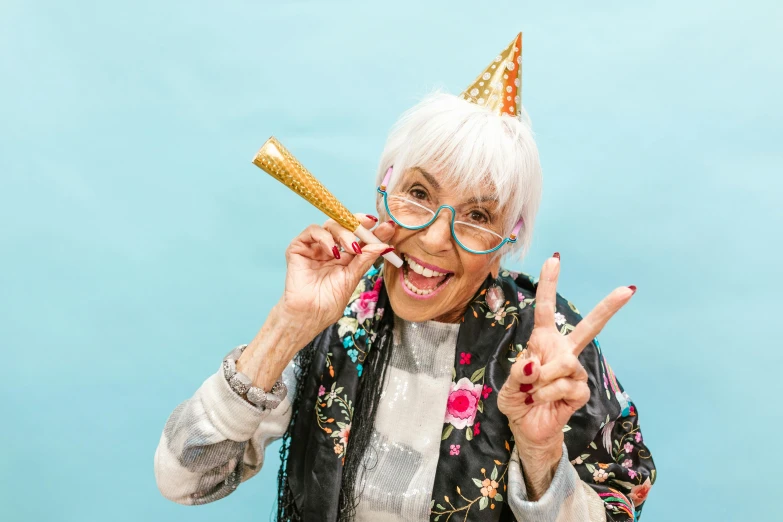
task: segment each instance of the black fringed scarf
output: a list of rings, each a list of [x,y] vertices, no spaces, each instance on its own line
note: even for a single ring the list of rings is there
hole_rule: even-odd
[[[364,276],[339,321],[323,332],[298,355],[299,385],[290,427],[283,440],[279,478],[278,520],[335,521],[353,518],[354,508],[341,485],[355,484],[363,456],[347,452],[351,429],[369,436],[371,425],[358,429],[360,423],[373,423],[392,344],[393,315],[378,267],[374,267]],[[498,411],[496,398],[518,353],[525,349],[533,327],[536,286],[528,276],[502,270],[499,278],[488,277],[468,306],[459,331],[452,374],[453,381],[446,409],[440,452],[432,494],[430,519],[436,521],[453,516],[469,521],[515,520],[506,504],[507,474],[513,441],[506,417]],[[573,416],[567,427],[566,442],[570,455],[580,455],[604,425],[628,407],[619,393],[610,393],[603,358],[594,342],[579,357],[590,377],[591,398],[587,405]],[[568,334],[580,319],[576,307],[558,295],[557,311],[562,314],[561,333]],[[366,450],[367,440],[357,445]]]

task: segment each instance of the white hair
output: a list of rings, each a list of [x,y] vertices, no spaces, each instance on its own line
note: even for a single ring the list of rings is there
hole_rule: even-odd
[[[500,116],[454,95],[438,92],[428,96],[403,114],[391,130],[380,160],[376,185],[380,185],[389,167],[394,166],[394,173],[387,189],[391,191],[407,170],[426,166],[438,171],[441,182],[459,191],[475,195],[483,189],[494,189],[506,217],[503,230],[504,237],[508,237],[515,223],[522,217],[524,224],[516,243],[499,249],[498,254],[522,259],[530,247],[535,219],[541,198],[542,180],[538,151],[527,114],[522,108],[519,117]],[[381,202],[379,211],[385,219],[385,211]]]

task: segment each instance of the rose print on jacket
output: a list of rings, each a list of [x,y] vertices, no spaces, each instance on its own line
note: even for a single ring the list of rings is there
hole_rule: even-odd
[[[474,424],[480,396],[483,388],[483,384],[474,384],[468,377],[464,377],[456,382],[451,384],[451,388],[447,402],[447,408],[445,422],[453,426],[458,429],[463,429]]]

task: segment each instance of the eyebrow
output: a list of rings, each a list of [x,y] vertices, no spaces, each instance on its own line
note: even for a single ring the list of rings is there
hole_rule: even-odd
[[[430,174],[422,169],[420,168],[415,169],[420,173],[435,190],[440,191],[441,188],[435,177]],[[464,204],[471,204],[479,202],[488,202],[499,203],[498,198],[493,196],[481,196],[480,198],[472,197],[466,200]]]
[[[439,184],[436,180],[435,177],[423,170],[424,169],[418,168],[420,169],[417,169],[428,182],[436,190],[440,191],[441,188]]]

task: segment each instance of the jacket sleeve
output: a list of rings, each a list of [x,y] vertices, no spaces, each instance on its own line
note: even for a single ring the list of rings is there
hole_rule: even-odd
[[[564,429],[569,459],[582,481],[590,487],[603,501],[606,512],[606,520],[612,522],[638,521],[650,488],[657,478],[654,462],[640,430],[638,410],[617,379],[603,354],[598,340],[594,338],[580,354],[579,359],[588,374],[588,383],[591,393],[588,403],[573,415]],[[575,306],[562,296],[558,296],[555,321],[562,335],[570,334],[582,318]]]
[[[289,392],[279,406],[271,410],[261,411],[236,394],[229,386],[221,369],[206,380],[191,398],[177,406],[167,421],[154,457],[154,468],[157,485],[163,496],[177,503],[191,505],[208,503],[222,498],[233,492],[239,484],[257,474],[263,465],[265,448],[270,443],[283,436],[288,427],[292,409],[289,397],[294,397],[296,384],[293,362],[282,373]]]
[[[604,504],[602,500],[591,487],[581,480],[568,458],[567,448],[564,443],[562,457],[549,488],[539,500],[528,501],[524,476],[515,446],[509,465],[508,500],[509,506],[518,522],[604,522],[606,518]]]
[[[594,489],[605,504],[608,521],[639,521],[643,506],[652,485],[656,479],[656,469],[650,452],[646,445],[640,428],[638,410],[618,382],[606,361],[602,357],[609,388],[614,393],[622,408],[620,415],[607,419],[594,438],[584,450],[571,457],[571,461],[581,478]]]

